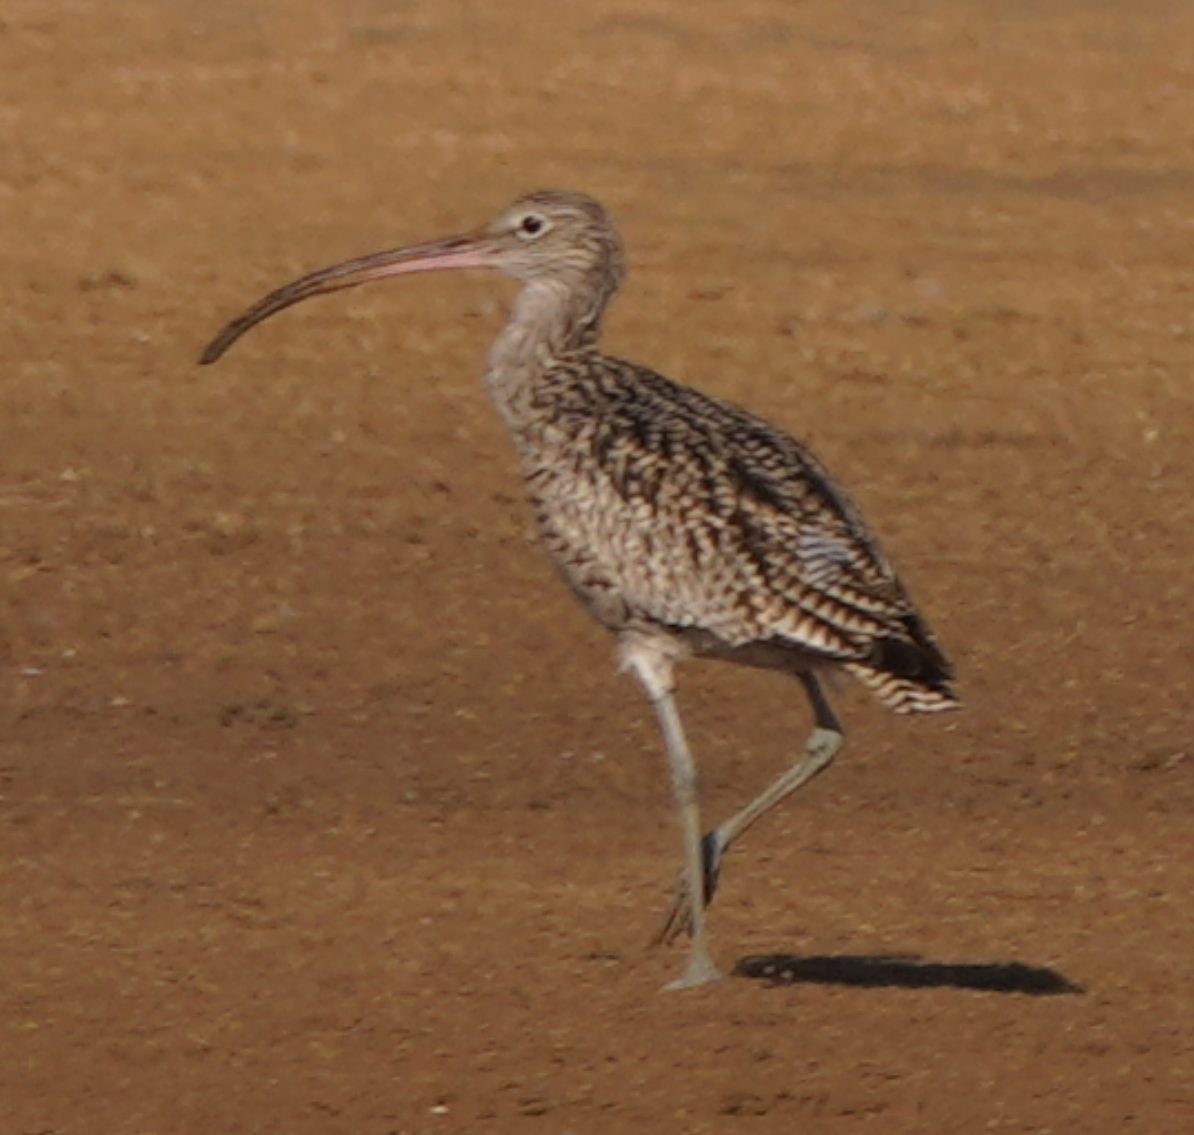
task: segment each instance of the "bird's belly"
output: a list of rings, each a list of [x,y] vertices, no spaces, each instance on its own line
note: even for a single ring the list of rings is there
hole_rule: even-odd
[[[646,499],[623,495],[606,482],[530,478],[532,499],[544,544],[564,579],[593,617],[613,631],[644,627],[700,630],[705,635],[732,641],[741,636],[744,617],[732,578],[719,569],[714,535],[672,510],[661,509]]]

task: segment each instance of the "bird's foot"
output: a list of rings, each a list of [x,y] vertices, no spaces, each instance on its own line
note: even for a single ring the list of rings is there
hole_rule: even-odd
[[[652,945],[658,946],[670,944],[683,934],[691,935],[693,930],[693,917],[690,887],[686,872],[682,872],[674,891],[673,900],[659,928],[652,939]],[[709,905],[717,888],[724,846],[717,831],[709,831],[703,837],[701,843],[703,873],[702,884],[704,907]],[[690,955],[689,968],[694,966],[694,958]]]
[[[684,972],[680,977],[666,984],[663,989],[670,991],[691,988],[720,980],[723,976],[712,959],[703,941],[694,943],[689,955]]]

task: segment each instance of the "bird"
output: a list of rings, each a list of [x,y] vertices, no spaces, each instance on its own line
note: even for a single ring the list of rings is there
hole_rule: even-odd
[[[843,744],[844,730],[825,692],[825,678],[844,671],[897,713],[943,711],[958,706],[951,664],[855,505],[803,443],[744,408],[602,351],[599,341],[604,315],[626,272],[623,244],[609,213],[595,198],[577,191],[542,190],[522,196],[479,229],[370,254],[314,271],[267,294],[222,328],[201,354],[201,364],[213,364],[248,330],[282,310],[309,298],[404,274],[447,269],[494,268],[518,282],[508,317],[489,350],[483,382],[513,441],[541,539],[558,573],[591,616],[613,634],[620,669],[637,677],[659,721],[682,838],[683,868],[655,943],[690,939],[682,974],[668,987],[697,987],[721,977],[707,939],[706,917],[728,848],[754,821],[830,766]],[[782,672],[799,681],[811,709],[812,729],[797,759],[757,796],[718,826],[702,832],[695,764],[675,699],[675,666],[688,659],[711,659]]]

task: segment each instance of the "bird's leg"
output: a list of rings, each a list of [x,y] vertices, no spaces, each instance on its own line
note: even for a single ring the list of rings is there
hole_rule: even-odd
[[[713,846],[705,853],[710,865],[706,872],[707,877],[706,890],[710,892],[715,888],[721,857],[735,839],[768,810],[827,768],[837,754],[843,741],[843,729],[822,690],[818,679],[812,673],[801,673],[799,677],[813,709],[815,727],[806,741],[802,758],[740,811],[705,836],[705,841]]]
[[[652,642],[630,638],[623,640],[621,651],[623,668],[633,670],[643,685],[656,711],[668,756],[673,793],[682,828],[687,889],[693,897],[687,906],[687,926],[692,936],[684,974],[666,988],[682,988],[706,983],[721,977],[708,948],[705,930],[705,907],[702,881],[705,870],[696,787],[696,768],[688,747],[674,697],[672,658]]]
[[[823,692],[817,678],[811,673],[801,673],[799,677],[813,709],[815,726],[805,744],[803,756],[746,806],[715,829],[705,833],[701,841],[702,863],[702,906],[707,906],[716,890],[722,858],[732,842],[766,812],[828,767],[840,749],[844,736],[842,727]],[[678,890],[675,900],[656,938],[657,942],[665,943],[690,930],[693,906],[691,889],[686,880]]]

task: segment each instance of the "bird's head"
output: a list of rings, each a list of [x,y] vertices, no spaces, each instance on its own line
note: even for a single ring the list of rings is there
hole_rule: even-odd
[[[475,234],[475,239],[486,248],[487,263],[525,283],[540,280],[558,280],[579,285],[595,277],[609,277],[614,287],[620,281],[623,269],[621,242],[605,208],[595,199],[581,193],[545,190],[521,197]]]
[[[268,294],[227,325],[209,344],[200,358],[204,364],[216,361],[241,335],[266,318],[305,299],[396,275],[456,268],[493,268],[514,277],[525,285],[550,284],[570,290],[589,290],[599,309],[617,287],[623,274],[622,245],[605,209],[594,198],[575,192],[544,190],[521,197],[488,224],[476,230],[420,244],[370,254],[313,272]]]

